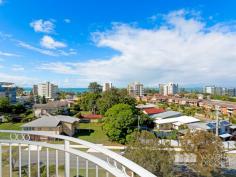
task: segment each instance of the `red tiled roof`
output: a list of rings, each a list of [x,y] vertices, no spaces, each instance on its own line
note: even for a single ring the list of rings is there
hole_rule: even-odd
[[[143,111],[144,113],[149,115],[153,114],[157,114],[160,113],[165,112],[165,110],[161,108],[147,108],[143,109]]]
[[[81,115],[82,118],[91,119],[101,119],[104,117],[102,115],[94,114],[84,114],[86,115]]]

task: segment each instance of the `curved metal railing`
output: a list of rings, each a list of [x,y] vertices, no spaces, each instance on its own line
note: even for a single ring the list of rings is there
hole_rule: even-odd
[[[78,159],[82,158],[86,160],[86,177],[88,177],[88,162],[95,164],[96,168],[95,173],[96,177],[98,177],[98,167],[106,171],[106,176],[109,176],[109,174],[120,177],[131,177],[135,176],[148,177],[156,177],[154,175],[142,167],[122,156],[101,146],[79,139],[66,136],[59,135],[55,135],[43,132],[37,131],[24,131],[4,130],[0,130],[0,133],[5,133],[9,134],[9,139],[0,139],[0,151],[2,150],[2,146],[7,145],[11,148],[12,145],[15,144],[19,147],[19,175],[20,177],[21,166],[20,162],[21,158],[21,153],[20,149],[22,145],[32,145],[37,146],[38,162],[38,177],[40,176],[40,167],[39,147],[43,147],[47,149],[46,150],[47,158],[49,153],[48,148],[56,150],[56,152],[60,151],[64,153],[64,177],[70,177],[70,155],[76,156],[77,162],[77,176],[79,177],[78,163],[79,163]],[[93,149],[97,152],[102,153],[105,159],[98,157],[75,148],[75,145],[81,145],[87,148]],[[45,142],[39,141],[34,141],[35,137],[43,137],[60,140],[64,141],[64,144],[53,144]],[[30,175],[30,148],[28,148],[28,170]],[[0,177],[2,177],[2,160],[0,155],[0,172]],[[49,176],[49,162],[46,158],[47,176]],[[58,168],[58,158],[56,155],[56,168]],[[58,169],[56,169],[56,176],[58,176]],[[11,150],[9,159],[11,162]],[[9,169],[9,174],[11,174],[11,169]],[[10,168],[11,166],[10,161],[9,163]]]

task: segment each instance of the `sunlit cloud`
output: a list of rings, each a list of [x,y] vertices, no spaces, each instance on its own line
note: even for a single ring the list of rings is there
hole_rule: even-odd
[[[76,74],[80,77],[89,80],[105,81],[109,80],[117,83],[121,85],[129,82],[138,80],[148,85],[156,85],[161,82],[173,81],[182,84],[191,84],[222,83],[228,85],[235,82],[236,74],[235,70],[236,62],[236,30],[232,27],[236,24],[218,23],[212,26],[207,25],[198,12],[179,10],[162,15],[162,19],[163,23],[157,27],[150,29],[141,28],[125,24],[114,25],[112,29],[102,32],[93,33],[93,37],[95,44],[99,47],[108,47],[119,52],[121,54],[107,59],[91,60],[83,62],[71,63],[55,62],[43,63],[41,69],[48,70],[52,72],[64,74]]]
[[[41,19],[33,21],[30,24],[30,25],[34,30],[36,32],[50,33],[54,32],[55,25],[54,24],[51,20],[46,20]]]

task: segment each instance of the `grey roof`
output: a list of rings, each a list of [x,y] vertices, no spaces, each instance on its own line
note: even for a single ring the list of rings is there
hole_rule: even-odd
[[[183,115],[179,112],[173,111],[168,111],[161,113],[152,115],[149,117],[154,118],[158,118],[163,119],[171,117],[177,117]]]
[[[44,116],[38,119],[32,121],[21,126],[24,127],[57,127],[60,122],[73,123],[79,121],[79,119],[73,117],[67,116],[60,115],[56,116]]]
[[[225,133],[227,134],[224,134],[218,135],[222,138],[228,138],[232,136],[231,134]]]
[[[144,104],[146,105],[142,104],[140,104],[135,107],[139,109],[152,108],[157,106],[154,104]]]
[[[206,122],[197,122],[195,123],[191,123],[187,125],[189,129],[198,129],[205,130],[209,130],[212,128],[208,126]]]
[[[54,102],[49,102],[46,104],[34,104],[33,107],[35,109],[39,108],[42,109],[52,109],[64,107],[68,106],[68,102],[66,101],[52,101]]]
[[[236,129],[236,124],[233,124],[229,127],[232,129]]]

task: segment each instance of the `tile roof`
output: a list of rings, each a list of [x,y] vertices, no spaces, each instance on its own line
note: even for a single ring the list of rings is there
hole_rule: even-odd
[[[161,113],[166,111],[165,110],[161,108],[147,108],[143,109],[143,111],[144,113],[149,115]]]
[[[85,114],[80,116],[83,118],[90,119],[101,119],[104,117],[102,115],[94,114]]]

